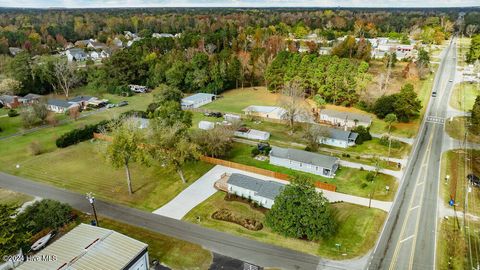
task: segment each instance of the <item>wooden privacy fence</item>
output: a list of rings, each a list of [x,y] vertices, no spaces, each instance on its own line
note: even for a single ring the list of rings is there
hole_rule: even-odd
[[[233,168],[250,172],[287,181],[289,181],[290,176],[289,175],[264,169],[237,163],[225,160],[205,156],[201,156],[199,159],[205,162],[217,165],[220,165]],[[327,183],[319,182],[314,182],[315,186],[321,189],[336,192],[336,186]]]
[[[224,160],[205,156],[201,156],[200,160],[211,164],[220,165],[237,169],[259,174],[262,175],[275,178],[282,180],[289,181],[289,175],[260,168],[255,167]],[[336,186],[331,184],[320,182],[314,182],[315,186],[321,189],[336,192]],[[110,136],[104,135],[100,133],[94,133],[93,136],[96,139],[112,142],[112,139]]]

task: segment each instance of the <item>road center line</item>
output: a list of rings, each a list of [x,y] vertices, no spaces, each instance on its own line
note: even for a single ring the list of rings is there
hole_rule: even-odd
[[[400,243],[402,243],[408,240],[413,238],[414,236],[415,238],[415,235],[412,235],[408,236],[409,237],[403,239],[403,240],[400,241]]]

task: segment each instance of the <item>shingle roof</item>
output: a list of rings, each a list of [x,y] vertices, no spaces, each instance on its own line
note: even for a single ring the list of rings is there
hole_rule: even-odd
[[[122,269],[147,248],[147,244],[144,243],[111,230],[84,224],[80,224],[61,238],[49,245],[37,254],[37,256],[48,255],[55,255],[57,260],[48,260],[28,261],[21,265],[15,269],[22,270],[34,270],[38,269],[47,270],[65,269],[76,270],[89,270],[93,269],[112,270]],[[60,266],[70,263],[67,269],[67,264],[62,268]]]
[[[256,192],[258,196],[274,200],[276,196],[278,196],[284,187],[286,185],[276,182],[272,181],[268,181],[262,180],[242,174],[232,173],[227,181],[227,183],[232,185],[254,191]]]
[[[325,168],[333,168],[336,163],[338,162],[339,158],[310,152],[296,149],[276,147],[274,146],[270,152],[270,156],[291,160],[322,167]]]
[[[68,108],[73,105],[72,104],[64,100],[53,99],[49,99],[47,102],[48,105],[56,106],[59,107]]]
[[[10,103],[14,102],[14,100],[15,96],[9,95],[0,95],[0,100],[5,103]]]
[[[69,102],[73,102],[75,103],[83,101],[87,101],[93,98],[91,97],[93,96],[78,96],[73,98],[67,101]]]
[[[39,99],[43,97],[42,95],[34,94],[32,93],[28,93],[30,94],[25,95],[23,98],[30,101],[33,100]]]
[[[347,141],[350,139],[354,138],[355,140],[358,135],[357,133],[353,132],[347,130],[347,131],[341,129],[325,127],[328,133],[330,138],[338,140]]]
[[[367,116],[369,115],[355,113],[339,111],[330,109],[322,109],[320,113],[324,115],[329,115],[327,116],[334,117],[344,119],[352,120],[352,121],[356,119],[362,122],[370,123],[371,121],[371,117]]]

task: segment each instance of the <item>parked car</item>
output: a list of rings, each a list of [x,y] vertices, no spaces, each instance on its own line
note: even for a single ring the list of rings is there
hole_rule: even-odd
[[[206,112],[204,115],[208,117],[213,117],[220,118],[224,115],[220,112]]]
[[[107,110],[108,109],[116,107],[116,105],[111,103],[110,103],[106,105]]]
[[[432,97],[436,97],[436,92],[434,92],[436,91],[432,92]]]
[[[127,106],[128,105],[128,101],[122,101],[116,105],[118,106],[116,107],[120,107]]]
[[[473,174],[469,174],[468,173],[467,178],[472,184],[472,185],[476,186],[480,186],[480,178],[477,176]]]

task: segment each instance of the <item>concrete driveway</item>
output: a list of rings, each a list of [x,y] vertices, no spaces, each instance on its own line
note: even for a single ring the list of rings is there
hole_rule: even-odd
[[[192,209],[199,204],[211,196],[217,191],[214,187],[214,183],[225,173],[238,173],[265,180],[279,181],[277,179],[253,173],[219,165],[217,165],[201,177],[164,206],[154,211],[153,213],[180,220]]]

